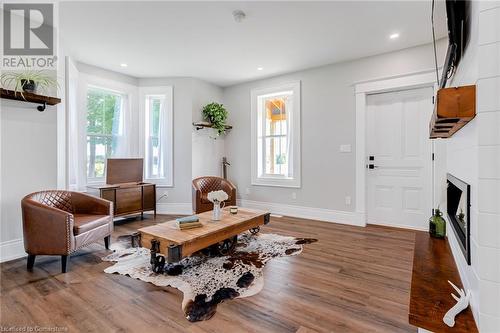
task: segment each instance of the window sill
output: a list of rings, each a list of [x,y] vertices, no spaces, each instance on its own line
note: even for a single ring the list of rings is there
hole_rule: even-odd
[[[174,187],[173,183],[162,181],[157,180],[159,179],[144,179],[143,182],[150,183],[151,183],[155,184],[157,188],[172,188]]]

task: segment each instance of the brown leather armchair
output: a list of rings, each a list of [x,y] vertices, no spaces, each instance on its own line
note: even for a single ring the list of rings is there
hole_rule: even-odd
[[[110,238],[113,228],[113,207],[111,202],[84,193],[55,190],[49,190],[30,194],[23,198],[21,203],[22,209],[24,241],[25,250],[28,254],[27,270],[32,270],[36,255],[61,255],[63,274],[67,271],[70,254],[80,248],[103,239],[107,250],[109,248]]]
[[[220,177],[210,176],[206,176],[197,178],[192,181],[192,201],[193,209],[196,214],[212,210],[214,205],[208,200],[207,196],[209,192],[214,191],[221,190],[225,191],[228,195],[228,200],[224,201],[226,205],[236,205],[236,187],[229,181],[225,179]]]

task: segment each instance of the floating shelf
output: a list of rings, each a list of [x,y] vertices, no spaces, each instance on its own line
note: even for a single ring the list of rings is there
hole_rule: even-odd
[[[41,95],[33,93],[25,92],[18,92],[11,90],[0,88],[0,92],[1,98],[6,99],[15,100],[23,102],[28,102],[32,103],[41,104],[41,105],[37,107],[38,111],[44,111],[47,104],[48,105],[56,105],[60,103],[61,99],[59,98]]]
[[[476,105],[476,85],[471,85],[469,86],[465,86],[453,88],[444,88],[439,90],[437,94],[436,105],[430,124],[430,139],[441,138],[448,138],[464,126],[475,117],[476,113],[475,105]]]
[[[195,130],[200,130],[204,128],[213,128],[213,124],[206,122],[193,122],[192,125],[197,129]],[[229,125],[226,125],[225,128],[227,130],[231,130],[233,127]]]

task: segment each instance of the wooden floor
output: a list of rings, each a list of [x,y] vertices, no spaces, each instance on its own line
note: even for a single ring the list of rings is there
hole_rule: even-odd
[[[277,259],[270,262],[264,270],[265,286],[260,293],[252,297],[234,300],[221,304],[215,316],[209,321],[190,323],[184,318],[181,308],[181,293],[176,289],[159,287],[123,276],[102,273],[110,264],[99,259],[108,253],[100,243],[77,252],[71,259],[70,271],[66,274],[60,274],[60,260],[56,257],[38,257],[33,273],[26,272],[26,258],[1,264],[1,313],[0,323],[2,327],[20,326],[67,327],[69,332],[299,332],[416,332],[407,319],[412,260],[415,232],[407,230],[372,226],[362,228],[288,217],[272,217],[270,225],[263,227],[263,232],[316,238],[320,241],[306,246],[304,252],[298,256]],[[114,237],[125,234],[152,223],[163,221],[170,217],[163,215],[156,219],[131,220],[115,225]]]

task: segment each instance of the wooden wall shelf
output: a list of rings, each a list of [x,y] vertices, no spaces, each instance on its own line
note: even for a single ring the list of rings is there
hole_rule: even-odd
[[[34,103],[42,105],[37,107],[38,111],[44,111],[46,105],[56,105],[60,103],[61,99],[59,98],[41,95],[33,93],[24,92],[22,93],[11,90],[0,88],[0,97],[4,99],[17,100],[17,101]]]
[[[213,128],[213,124],[206,122],[193,122],[192,125],[198,130],[205,128]],[[231,130],[233,127],[229,125],[226,125],[225,128],[227,130]]]
[[[439,90],[437,94],[436,106],[430,124],[430,139],[441,138],[449,138],[456,132],[476,116],[476,88],[474,84],[469,86],[465,86],[453,88],[444,88]]]
[[[446,239],[438,239],[432,238],[427,232],[416,232],[415,247],[413,261],[413,268],[411,284],[411,291],[409,309],[409,323],[415,326],[437,333],[441,332],[470,333],[478,332],[472,312],[469,307],[455,317],[455,327],[448,327],[442,320],[445,313],[457,302],[451,297],[450,293],[456,293],[447,281],[449,280],[460,288],[463,288],[458,270],[455,263],[450,247]]]

